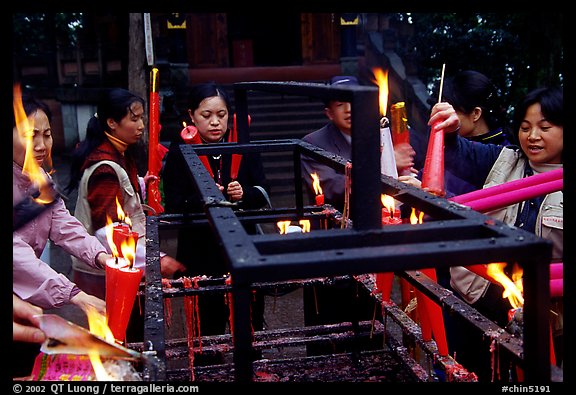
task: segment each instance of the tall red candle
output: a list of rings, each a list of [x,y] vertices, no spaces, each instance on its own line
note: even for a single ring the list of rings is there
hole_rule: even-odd
[[[108,325],[112,332],[116,340],[123,342],[126,340],[126,331],[137,294],[138,288],[144,272],[140,268],[128,267],[117,268],[114,277],[114,282],[110,284],[115,288],[113,292],[113,298],[111,301],[112,311],[107,314]],[[109,306],[107,302],[107,311]]]
[[[148,157],[148,171],[149,175],[153,175],[158,177],[162,166],[162,160],[158,152],[159,144],[160,122],[160,102],[157,79],[158,75],[158,68],[153,68],[151,72],[151,84],[149,110],[150,117],[149,122],[149,134]],[[147,186],[148,190],[147,196],[148,204],[159,214],[164,212],[161,202],[161,195],[159,189],[159,179],[149,181]]]
[[[116,291],[118,288],[118,270],[122,267],[128,267],[129,263],[127,259],[121,257],[117,257],[112,259],[108,259],[106,263],[105,274],[106,279],[105,282],[106,286],[105,291],[106,311],[107,321],[109,321],[110,317],[114,315],[114,311],[116,306],[115,302],[116,298]]]
[[[430,133],[424,167],[422,177],[422,188],[425,189],[432,194],[443,197],[445,195],[444,176],[444,133],[443,129],[437,130],[432,126]]]

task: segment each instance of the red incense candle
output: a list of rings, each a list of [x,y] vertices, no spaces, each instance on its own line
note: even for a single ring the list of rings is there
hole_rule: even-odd
[[[324,205],[324,196],[323,194],[319,194],[315,196],[315,202],[316,206],[320,206]]]
[[[115,279],[113,298],[111,302],[114,307],[108,317],[108,325],[112,332],[116,340],[123,342],[126,340],[126,331],[133,307],[136,298],[139,285],[143,275],[143,270],[136,268],[124,267],[116,270]],[[107,303],[107,311],[109,305]]]
[[[105,269],[106,275],[106,285],[105,294],[106,308],[107,322],[110,318],[114,313],[115,304],[116,296],[116,291],[118,288],[118,270],[122,267],[128,267],[129,263],[127,259],[119,257],[107,260]]]
[[[383,207],[382,210],[382,225],[391,225],[400,224],[402,223],[402,219],[400,217],[400,210],[395,208],[392,215],[387,207]]]
[[[119,257],[124,257],[121,247],[123,243],[127,243],[129,238],[132,238],[134,242],[134,245],[136,245],[139,236],[137,232],[131,231],[128,225],[124,223],[114,225],[113,232],[113,241],[115,245],[119,255]]]
[[[431,129],[422,177],[422,188],[437,196],[445,196],[444,175],[444,133],[443,129],[437,130],[433,126]]]

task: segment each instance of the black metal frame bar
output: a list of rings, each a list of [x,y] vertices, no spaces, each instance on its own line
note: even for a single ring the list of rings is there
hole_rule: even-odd
[[[205,206],[204,220],[208,221],[223,249],[232,279],[234,315],[234,362],[237,382],[252,381],[250,302],[251,286],[255,283],[331,276],[414,270],[430,267],[436,268],[494,262],[519,262],[524,269],[524,349],[523,368],[527,382],[550,382],[550,353],[548,316],[549,306],[549,263],[551,255],[551,244],[535,235],[507,225],[470,209],[402,183],[388,176],[380,175],[377,91],[376,87],[330,87],[318,84],[258,82],[234,84],[240,145],[217,144],[212,146],[180,146],[185,171],[202,196]],[[305,234],[277,234],[247,235],[239,217],[217,188],[198,156],[213,150],[224,153],[258,151],[293,150],[295,162],[303,154],[310,155],[343,171],[346,161],[341,158],[298,140],[248,142],[247,90],[257,90],[348,101],[352,103],[353,142],[352,147],[352,175],[355,191],[351,197],[352,228],[320,230]],[[381,226],[380,193],[390,194],[396,199],[427,214],[431,220],[418,225]],[[147,264],[146,312],[158,323],[163,310],[160,303],[153,304],[148,297],[158,297],[159,280],[156,274],[150,277]],[[148,221],[147,236],[148,242],[147,259],[157,259],[158,249],[150,239],[157,236],[160,217]],[[153,350],[164,353],[163,335],[159,328],[145,328],[145,339],[151,339]],[[296,215],[303,214],[305,210],[301,199],[297,199]],[[296,173],[295,185],[301,184],[300,174]],[[272,208],[270,215],[276,217]]]

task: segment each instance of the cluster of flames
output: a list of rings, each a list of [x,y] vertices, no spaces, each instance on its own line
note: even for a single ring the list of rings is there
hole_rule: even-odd
[[[131,268],[133,265],[136,253],[136,240],[131,237],[125,238],[121,243],[120,248],[121,254],[119,252],[113,237],[114,231],[114,224],[110,216],[107,214],[107,224],[105,228],[106,232],[106,238],[112,254],[116,260],[120,256],[124,256],[128,261]],[[124,212],[119,202],[118,197],[116,197],[117,215],[119,221],[125,223],[131,230],[132,226],[131,219]]]

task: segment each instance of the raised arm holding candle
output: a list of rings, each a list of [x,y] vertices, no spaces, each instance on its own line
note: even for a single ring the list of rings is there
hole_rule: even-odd
[[[514,126],[520,149],[489,144],[477,144],[461,137],[456,133],[448,133],[445,137],[445,165],[452,173],[476,186],[478,189],[490,187],[563,168],[563,93],[561,88],[542,88],[531,91],[517,107],[514,116]],[[549,192],[543,195],[489,212],[487,214],[508,224],[519,227],[551,241],[553,245],[552,263],[563,261],[563,191]],[[491,302],[488,297],[489,291],[489,281],[461,267],[452,267],[451,272],[451,285],[464,299],[475,306],[485,315],[501,325],[507,322],[507,308],[502,306],[500,312],[493,312],[494,308],[502,305],[501,298],[496,295]],[[446,131],[455,131],[460,122],[451,104],[439,102],[433,109],[429,124],[437,124]],[[551,316],[555,341],[558,342],[563,333],[562,320],[562,298],[552,298],[552,305],[554,312]],[[556,353],[557,361],[561,364],[562,354]]]
[[[440,196],[445,196],[444,175],[444,130],[437,123],[433,123],[431,128],[425,161],[422,177],[422,188],[435,195]],[[443,82],[444,78],[445,65],[443,65],[440,83],[439,101],[441,103]]]

